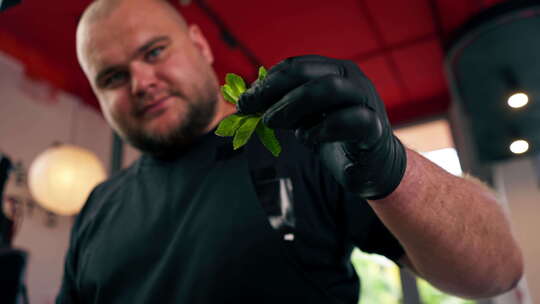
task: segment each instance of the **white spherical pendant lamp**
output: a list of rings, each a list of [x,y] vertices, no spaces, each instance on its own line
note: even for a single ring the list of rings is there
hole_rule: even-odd
[[[54,146],[46,150],[37,157],[30,166],[28,177],[29,187],[32,195],[39,204],[46,209],[60,215],[73,215],[80,211],[92,189],[106,178],[106,172],[100,161],[95,154],[85,149],[75,146],[66,144]]]

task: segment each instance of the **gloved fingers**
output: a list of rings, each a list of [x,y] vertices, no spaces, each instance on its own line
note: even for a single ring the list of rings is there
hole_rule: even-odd
[[[372,110],[359,105],[353,107],[345,108],[330,114],[322,120],[322,122],[315,126],[307,129],[303,128],[297,129],[295,134],[300,141],[308,145],[317,145],[321,143],[341,141],[353,141],[363,148],[368,149],[374,145],[381,137],[383,133],[383,127],[378,115]]]
[[[288,93],[303,84],[317,78],[328,75],[343,75],[343,69],[338,60],[312,55],[289,58],[277,64],[268,71],[266,78],[262,81],[258,81],[243,94],[241,96],[238,102],[238,109],[241,114],[251,114],[262,113]]]
[[[300,127],[309,127],[318,123],[323,114],[327,114],[345,107],[361,104],[364,98],[362,90],[356,87],[346,79],[340,76],[334,75],[326,75],[306,83],[296,88],[287,94],[278,102],[270,107],[263,116],[263,120],[265,124],[272,128],[277,128],[292,129]]]

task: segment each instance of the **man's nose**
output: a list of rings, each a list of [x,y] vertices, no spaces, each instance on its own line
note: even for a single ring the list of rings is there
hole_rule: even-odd
[[[143,63],[132,63],[130,69],[131,67],[131,91],[132,95],[138,98],[144,98],[149,95],[152,95],[153,91],[157,88],[157,83],[158,81],[155,74],[154,68],[150,65]]]

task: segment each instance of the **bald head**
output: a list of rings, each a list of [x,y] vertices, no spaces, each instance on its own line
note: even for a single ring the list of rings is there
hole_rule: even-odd
[[[186,22],[174,6],[165,0],[94,0],[86,9],[80,19],[77,29],[76,41],[77,45],[77,56],[82,68],[86,73],[86,63],[88,55],[88,49],[93,47],[92,44],[93,37],[91,32],[98,30],[102,31],[112,23],[106,24],[106,21],[113,19],[120,19],[123,14],[115,14],[121,11],[145,12],[145,18],[154,18],[162,20],[165,18],[169,21],[174,23],[179,31],[186,32],[188,27]],[[121,20],[116,20],[116,22],[121,22]]]
[[[110,12],[116,8],[123,0],[96,0],[90,4],[86,9],[83,14],[81,18],[80,23],[81,24],[88,22],[90,23],[96,21],[100,19],[108,16]]]
[[[166,12],[169,17],[175,19],[182,28],[186,28],[186,22],[173,6],[167,0],[94,0],[86,9],[81,18],[79,25],[80,26],[86,23],[92,23],[108,17],[112,12],[123,4],[127,4],[131,6],[151,5],[155,8],[159,8],[162,12]]]

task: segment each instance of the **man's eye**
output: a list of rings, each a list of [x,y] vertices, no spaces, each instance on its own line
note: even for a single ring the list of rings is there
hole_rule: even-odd
[[[104,83],[104,87],[110,88],[111,87],[115,87],[121,85],[127,78],[127,73],[125,72],[116,72],[105,78]]]
[[[162,47],[157,47],[152,49],[145,54],[145,60],[149,61],[153,61],[157,59],[164,49],[166,47],[160,46]]]

